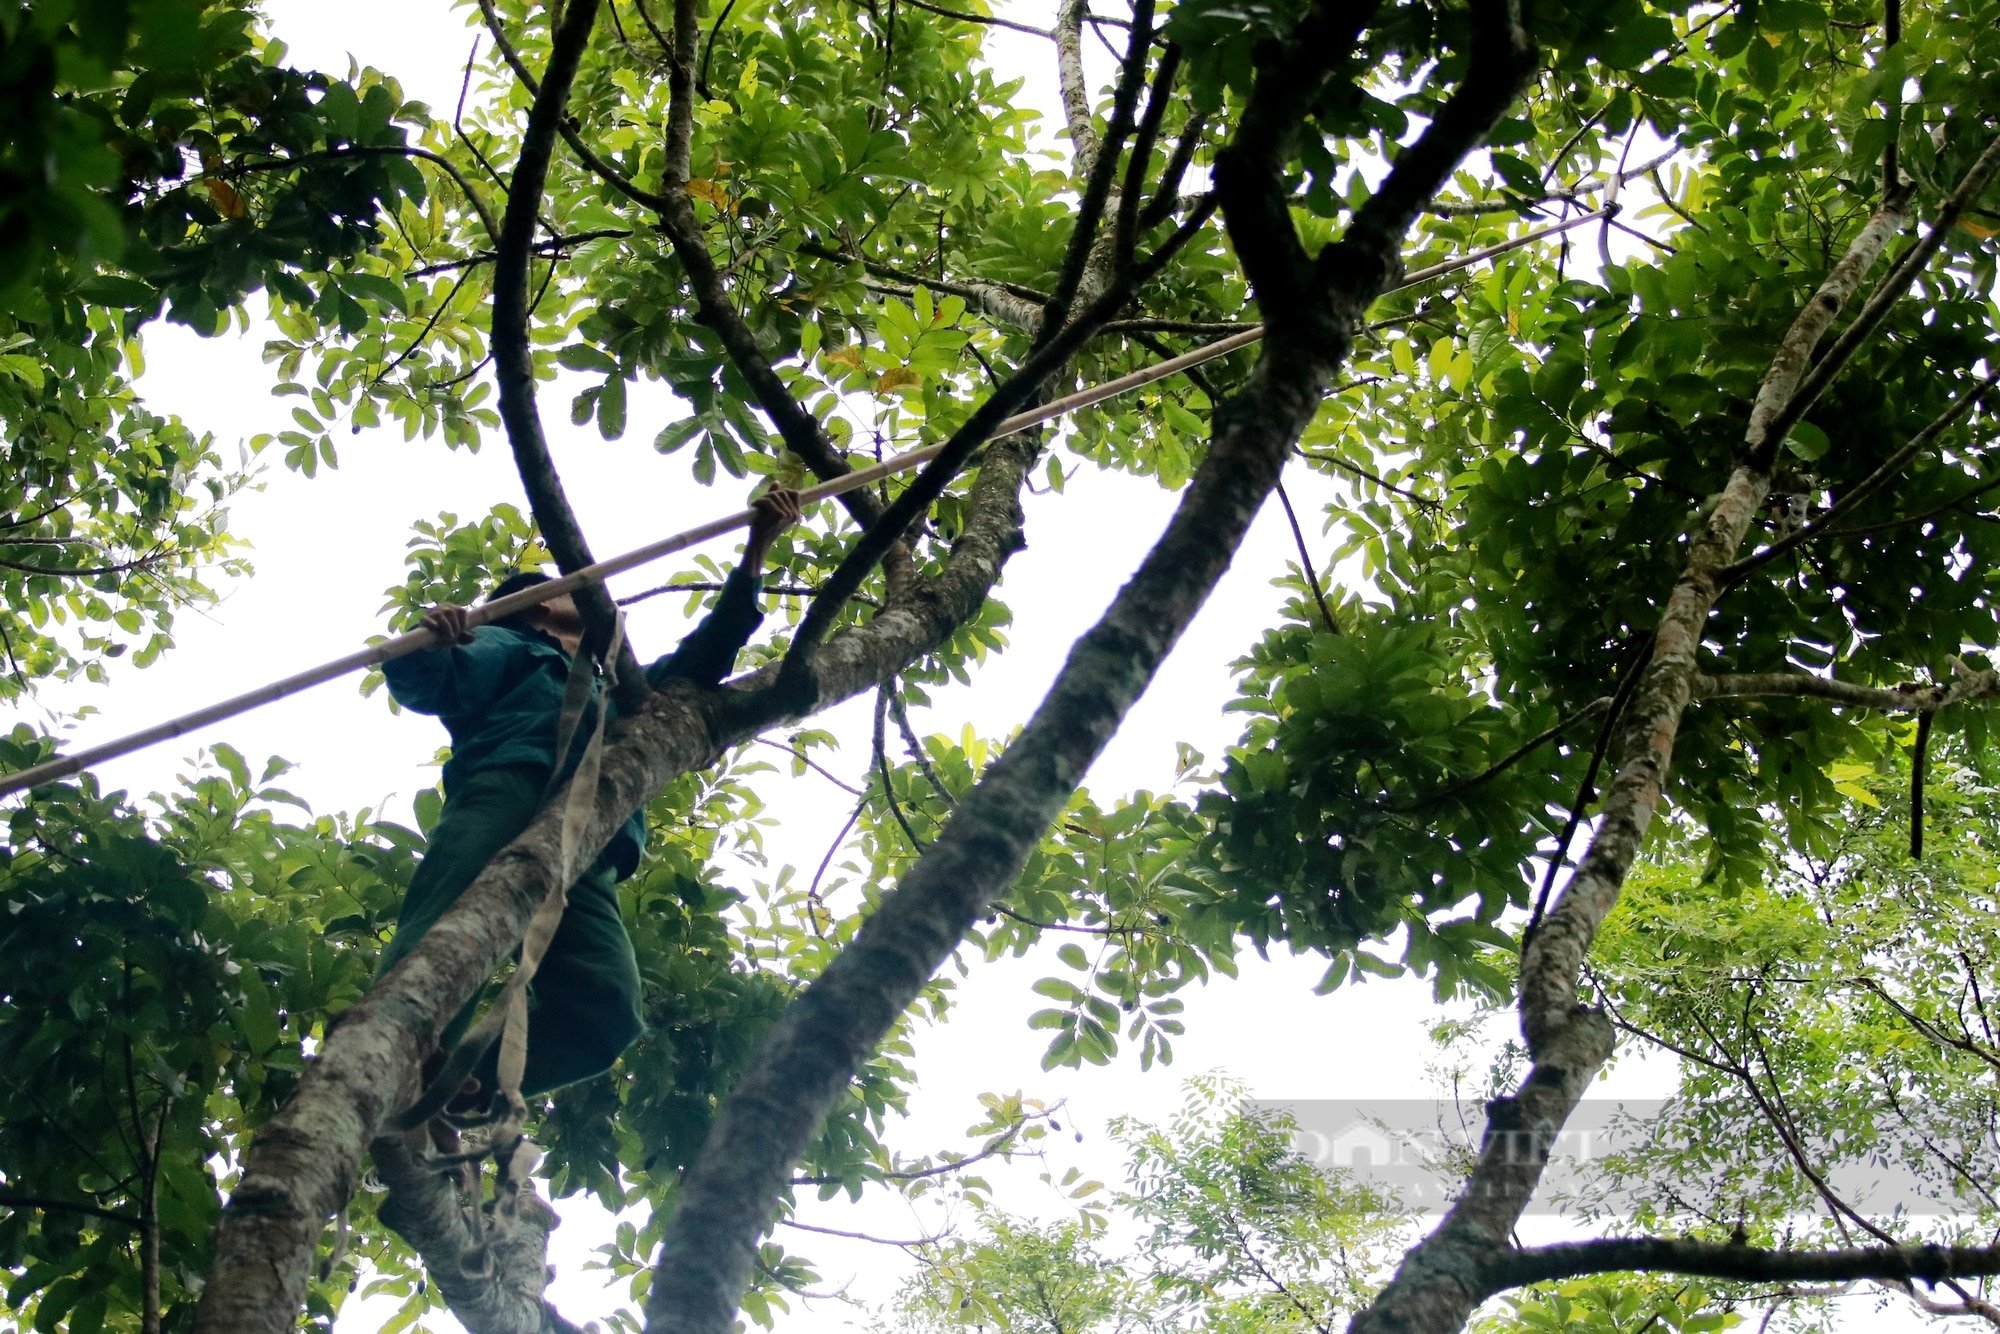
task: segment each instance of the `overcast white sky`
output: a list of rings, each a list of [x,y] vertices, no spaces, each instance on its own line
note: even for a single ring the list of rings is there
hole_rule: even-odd
[[[1181,1076],[1226,1067],[1262,1099],[1407,1098],[1433,1094],[1424,1024],[1437,1016],[1426,984],[1372,982],[1319,999],[1309,994],[1324,965],[1313,959],[1248,960],[1241,979],[1192,992],[1175,1066],[1141,1076],[1134,1057],[1107,1069],[1041,1073],[1045,1037],[1022,1022],[1040,1004],[1028,984],[1059,967],[1051,957],[978,966],[959,991],[952,1023],[918,1036],[920,1084],[908,1124],[891,1129],[891,1142],[909,1153],[961,1146],[980,1092],[1017,1090],[1070,1103],[1064,1123],[1084,1136],[1059,1150],[1091,1175],[1116,1183],[1120,1170],[1102,1129],[1116,1115],[1163,1118],[1179,1103]],[[273,466],[262,490],[237,504],[234,523],[258,569],[212,613],[183,619],[177,650],[148,671],[119,670],[110,691],[49,693],[54,704],[93,704],[100,712],[75,731],[80,744],[104,739],[350,651],[381,628],[381,591],[400,580],[410,523],[445,510],[472,517],[521,494],[502,441],[473,455],[375,430],[339,439],[341,467],[310,482]],[[1064,495],[1030,502],[1028,548],[1011,563],[1001,594],[1014,609],[1013,648],[913,720],[921,732],[1002,734],[1027,718],[1077,634],[1093,622],[1165,521],[1173,500],[1148,482],[1093,472],[1079,475]],[[380,698],[363,700],[351,681],[334,683],[193,737],[102,767],[103,782],[144,792],[169,787],[201,744],[226,740],[255,762],[277,753],[300,765],[285,783],[322,811],[373,807],[400,821],[436,773],[424,765],[443,736],[431,719],[391,716]],[[1236,736],[1228,665],[1274,620],[1284,595],[1270,585],[1293,555],[1276,507],[1262,516],[1233,570],[1088,781],[1100,799],[1173,783],[1176,740],[1215,756]],[[568,426],[565,395],[545,392],[544,411],[558,464],[595,551],[610,555],[741,506],[739,498],[690,486],[679,461],[652,453],[650,432],[679,413],[656,385],[635,395],[628,438],[611,445]],[[448,111],[471,39],[464,12],[406,0],[270,0],[275,30],[303,68],[345,69],[347,54],[398,76],[408,93]],[[225,449],[288,420],[257,354],[262,334],[203,342],[174,327],[147,334],[149,401],[217,434]],[[821,779],[774,776],[764,785],[774,818],[770,852],[809,873],[848,814],[850,798]],[[598,1318],[625,1303],[583,1264],[609,1225],[596,1207],[567,1200],[551,1257],[561,1275],[551,1295],[570,1319]],[[820,1260],[826,1284],[878,1302],[890,1296],[909,1263],[900,1251],[791,1233],[782,1240]],[[809,1204],[805,1221],[905,1238],[938,1221],[888,1196],[863,1206]],[[1001,32],[994,57],[1052,112],[1044,44]],[[631,630],[642,655],[664,652],[685,629],[675,598],[636,607]],[[852,739],[837,768],[857,779],[866,765],[867,705],[855,702],[816,722]],[[802,1304],[779,1327],[786,1334],[876,1325],[838,1302]],[[1027,1168],[1002,1193],[1016,1207],[1047,1207]],[[384,1308],[351,1304],[343,1331],[373,1330]],[[617,586],[628,592],[662,581],[663,567],[630,574]],[[1620,1089],[1631,1097],[1663,1092],[1659,1071]],[[744,887],[773,869],[726,868]],[[1316,548],[1329,545],[1307,520]]]

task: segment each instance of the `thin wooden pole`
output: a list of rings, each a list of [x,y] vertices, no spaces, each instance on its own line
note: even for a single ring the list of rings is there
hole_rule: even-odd
[[[325,682],[438,644],[435,635],[422,628],[128,735],[0,777],[0,798],[84,771],[96,765],[247,712]],[[469,626],[493,622],[750,524],[755,512],[746,509],[467,610]],[[993,432],[996,439],[1036,426],[1252,345],[1264,336],[1261,324],[1173,358],[1005,419]],[[801,491],[801,502],[811,503],[845,493],[928,462],[942,446],[914,450]],[[1497,246],[1413,273],[1391,291],[1399,291],[1606,216],[1606,209],[1535,230]]]

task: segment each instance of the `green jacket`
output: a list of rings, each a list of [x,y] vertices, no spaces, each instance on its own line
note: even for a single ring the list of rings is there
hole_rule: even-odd
[[[539,632],[487,625],[474,628],[471,643],[409,653],[382,664],[391,694],[402,707],[440,717],[450,735],[453,752],[442,773],[446,799],[476,771],[508,766],[535,767],[546,775],[556,769],[557,734],[570,658],[554,639]],[[675,651],[645,669],[651,685],[681,678],[707,687],[719,684],[763,618],[756,597],[761,581],[738,568],[726,582],[717,604]],[[642,812],[626,823],[605,851],[621,880],[636,870],[646,834]],[[586,708],[558,778],[566,780],[576,767],[595,719],[594,706]],[[601,687],[593,687],[592,705],[602,696]]]

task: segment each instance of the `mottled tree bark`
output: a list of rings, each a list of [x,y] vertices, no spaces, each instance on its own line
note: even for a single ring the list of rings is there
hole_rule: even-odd
[[[527,1183],[512,1183],[513,1191],[483,1207],[463,1197],[456,1183],[457,1171],[441,1172],[435,1162],[413,1150],[403,1137],[378,1138],[372,1150],[376,1171],[390,1191],[378,1217],[418,1254],[434,1287],[469,1334],[578,1334],[578,1328],[551,1308],[542,1295],[550,1279],[546,1261],[546,1238],[557,1220],[544,1201],[522,1199],[517,1192],[533,1190]]]

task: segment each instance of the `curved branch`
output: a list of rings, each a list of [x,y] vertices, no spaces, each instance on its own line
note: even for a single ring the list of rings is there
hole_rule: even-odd
[[[558,117],[554,129],[589,171],[628,199],[656,211],[664,205],[663,197],[645,190],[596,153],[566,117]],[[538,103],[541,96],[541,84],[530,71],[505,32],[492,0],[477,0],[490,36],[508,65]],[[552,46],[549,68],[544,70],[544,79],[552,77],[556,67],[556,56]],[[569,15],[564,9],[557,8],[566,28]],[[565,83],[574,77],[573,67],[565,78]],[[562,100],[568,99],[565,87]]]
[[[596,17],[599,0],[570,0],[551,46],[549,60],[528,116],[495,251],[490,343],[498,389],[498,407],[518,471],[543,540],[564,574],[595,562],[550,456],[538,411],[530,346],[528,288],[531,251],[556,135],[564,119],[568,95]],[[579,588],[574,598],[593,642],[600,650],[611,642],[617,609],[602,586]],[[621,703],[630,708],[646,691],[645,680],[629,645],[621,645],[614,683]]]
[[[715,47],[721,28],[735,7],[737,0],[726,0],[709,29],[705,43],[695,86],[705,99],[711,96],[708,78]]]
[[[980,25],[997,27],[1053,41],[1056,34],[1051,30],[1041,28],[1007,19],[954,10],[923,0],[900,0],[911,7],[943,17]]]
[[[669,70],[670,95],[662,194],[657,205],[662,227],[687,276],[700,321],[717,333],[729,357],[789,450],[823,481],[851,472],[842,452],[784,383],[729,300],[688,192],[694,95],[693,72],[698,29],[695,0],[675,0],[673,34],[675,43]],[[880,517],[880,505],[867,489],[845,492],[840,502],[864,528]]]

